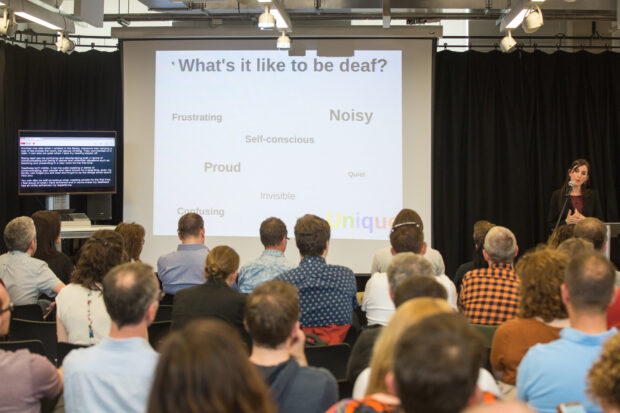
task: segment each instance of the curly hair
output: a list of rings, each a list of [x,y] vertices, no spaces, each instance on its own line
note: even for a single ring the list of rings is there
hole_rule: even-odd
[[[140,255],[142,251],[145,234],[145,230],[142,225],[135,223],[127,223],[121,222],[116,226],[115,231],[119,233],[123,236],[125,249],[129,259],[140,262]]]
[[[561,225],[557,228],[555,230],[549,237],[547,241],[547,245],[551,247],[556,248],[565,240],[573,238],[574,234],[575,225],[571,225],[565,224],[566,225]]]
[[[602,402],[618,409],[620,408],[620,334],[616,334],[604,343],[603,350],[600,359],[593,364],[588,375],[588,394],[599,404]]]
[[[520,277],[519,292],[519,317],[524,318],[541,317],[545,322],[568,317],[566,309],[562,301],[560,289],[564,278],[564,271],[570,261],[565,254],[551,248],[545,248],[526,253],[518,262],[516,266],[516,273]]]
[[[237,271],[239,267],[240,259],[239,255],[231,248],[227,246],[217,246],[210,251],[206,259],[204,270],[205,278],[210,281],[225,280],[231,274]]]
[[[81,285],[86,288],[97,290],[104,277],[108,271],[117,265],[127,262],[128,258],[124,250],[124,244],[123,237],[117,232],[110,230],[99,230],[92,234],[91,236],[80,249],[79,256],[75,269],[71,276],[71,282]]]

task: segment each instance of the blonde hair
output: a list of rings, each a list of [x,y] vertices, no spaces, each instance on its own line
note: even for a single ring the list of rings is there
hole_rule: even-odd
[[[406,302],[399,307],[390,320],[389,324],[381,332],[374,346],[370,366],[371,371],[368,386],[366,391],[366,395],[377,393],[386,393],[387,389],[385,383],[385,378],[388,373],[393,370],[394,354],[394,350],[396,343],[404,331],[428,316],[441,313],[451,313],[455,311],[443,299],[423,297],[413,299]]]

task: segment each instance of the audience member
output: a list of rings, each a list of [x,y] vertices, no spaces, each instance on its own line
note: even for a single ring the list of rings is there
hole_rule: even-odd
[[[560,331],[560,339],[546,344],[538,344],[531,348],[522,360],[517,373],[517,390],[519,399],[527,402],[534,408],[544,413],[554,413],[559,404],[569,402],[581,402],[588,412],[602,412],[601,408],[589,399],[586,394],[586,375],[593,362],[599,355],[604,341],[617,333],[616,329],[607,330],[606,321],[606,310],[614,292],[614,266],[598,252],[581,254],[572,260],[566,269],[564,283],[561,288],[563,301],[568,312],[570,327]]]
[[[463,411],[463,413],[537,413],[530,408],[524,403],[516,401],[500,401],[500,402],[484,404],[479,404],[469,408]]]
[[[488,221],[484,220],[480,220],[475,223],[473,227],[473,239],[474,247],[472,261],[470,261],[460,265],[455,274],[453,279],[458,294],[460,291],[463,277],[467,272],[481,268],[488,268],[488,264],[485,260],[482,252],[484,240],[489,230],[496,225]]]
[[[356,297],[356,283],[354,273],[347,267],[335,265],[328,265],[325,260],[329,247],[330,227],[326,220],[314,215],[307,214],[297,220],[294,231],[297,245],[301,258],[299,266],[276,277],[275,279],[289,282],[298,288],[300,301],[302,329],[307,333],[315,334],[329,344],[335,344],[343,342],[352,323],[353,311],[358,305]]]
[[[386,247],[376,251],[372,261],[370,273],[385,273],[393,257],[393,254],[390,246]],[[443,259],[439,251],[428,246],[424,253],[425,258],[432,264],[435,275],[440,276],[445,274],[445,267]],[[392,228],[397,225],[408,222],[414,222],[419,223],[422,232],[424,229],[423,221],[417,212],[413,210],[405,208],[400,211],[394,219]]]
[[[262,221],[260,228],[260,239],[265,249],[259,257],[252,262],[245,265],[240,269],[238,280],[239,291],[246,294],[251,292],[257,286],[273,279],[278,275],[295,267],[286,260],[284,253],[287,247],[288,237],[287,228],[283,221],[278,218],[272,217]]]
[[[1,404],[0,411],[6,412],[37,413],[41,411],[41,399],[53,399],[62,391],[62,377],[53,365],[43,356],[31,353],[24,349],[15,352],[0,350],[0,376],[5,384],[0,387],[0,396]],[[9,331],[12,307],[9,296],[4,286],[0,284],[0,337],[6,336]]]
[[[573,238],[575,225],[564,224],[557,227],[549,237],[547,241],[547,245],[553,248],[557,248],[561,243],[569,239]]]
[[[245,323],[253,343],[250,361],[256,366],[270,387],[271,393],[278,406],[280,412],[322,413],[338,400],[338,388],[335,378],[326,370],[308,366],[304,352],[305,336],[299,325],[299,301],[297,289],[290,284],[282,281],[271,281],[257,287],[248,297],[245,313]]]
[[[484,259],[489,263],[489,268],[482,268],[468,272],[464,277],[459,298],[459,306],[472,324],[497,325],[516,316],[518,305],[518,287],[519,281],[513,270],[513,262],[518,252],[517,242],[512,232],[507,228],[500,226],[495,226],[489,230],[485,238],[483,250]]]
[[[503,386],[502,393],[506,396],[515,397],[514,387],[516,380],[516,374],[519,364],[529,348],[538,343],[545,343],[558,339],[561,329],[568,326],[568,316],[561,297],[560,288],[564,278],[564,273],[569,260],[564,254],[551,248],[546,248],[527,253],[517,262],[516,271],[520,279],[519,290],[519,303],[518,316],[501,324],[498,328],[494,336],[490,357],[491,364],[498,378],[505,384],[510,386]]]
[[[159,258],[157,264],[158,276],[162,284],[163,291],[167,294],[174,295],[178,291],[185,288],[204,283],[203,270],[204,265],[209,249],[204,245],[205,237],[204,221],[202,217],[195,213],[187,213],[180,218],[178,222],[178,236],[181,242],[176,251],[170,253]]]
[[[65,358],[63,364],[65,379],[65,389],[64,393],[66,412],[141,412],[145,410],[158,355],[149,345],[147,328],[155,318],[161,293],[155,276],[150,266],[142,263],[127,263],[114,268],[104,277],[102,285],[104,301],[112,322],[109,337],[105,337],[99,344],[83,349],[73,350]]]
[[[169,335],[162,346],[160,359],[156,369],[147,409],[147,413],[197,413],[201,412],[218,413],[276,413],[276,408],[268,393],[268,389],[257,371],[248,360],[247,353],[236,332],[226,323],[216,320],[199,320],[190,323],[182,329]]]
[[[606,341],[603,346],[602,355],[593,365],[588,374],[588,393],[592,399],[597,402],[605,413],[616,413],[620,412],[620,335],[616,334]]]
[[[216,318],[228,322],[238,330],[245,342],[249,345],[250,341],[243,323],[243,315],[247,296],[231,288],[237,277],[240,259],[238,254],[231,248],[227,246],[217,246],[210,251],[204,264],[204,271],[203,284],[181,290],[175,295],[172,313],[172,329],[179,329],[192,320],[206,318]]]
[[[55,211],[42,210],[35,212],[32,216],[36,230],[37,247],[33,257],[42,260],[46,262],[50,268],[61,281],[66,284],[70,282],[70,276],[74,269],[74,265],[71,259],[56,247],[60,244],[61,224],[61,217],[59,213]]]
[[[34,222],[31,218],[23,216],[11,220],[4,229],[4,239],[8,252],[0,256],[0,278],[4,283],[14,306],[37,304],[38,297],[42,294],[53,297],[65,286],[52,271],[44,261],[32,257],[37,248],[36,233]]]
[[[464,317],[458,314],[438,314],[420,321],[402,333],[395,346],[393,372],[386,379],[386,384],[398,395],[401,402],[401,410],[405,413],[429,412],[438,413],[458,413],[468,406],[480,403],[483,399],[477,383],[484,356],[484,344],[481,336],[469,325]]]
[[[394,304],[391,300],[395,293],[406,280],[429,280],[437,284],[446,296],[445,288],[437,283],[431,265],[422,255],[407,252],[396,255],[388,267],[388,271],[384,288],[389,301],[391,310],[390,315],[385,318],[389,320],[394,312]],[[382,330],[383,324],[371,324],[359,336],[354,345],[348,362],[347,371],[347,376],[350,382],[354,383],[358,375],[369,366],[373,347]],[[375,277],[383,274],[378,273],[372,277]],[[370,288],[375,290],[375,294],[378,295],[375,288]]]
[[[409,277],[402,281],[394,293],[394,302],[396,309],[405,302],[415,298],[425,297],[447,299],[447,293],[444,287],[435,280],[434,277]]]
[[[575,257],[582,253],[595,251],[592,242],[584,239],[578,238],[570,238],[560,243],[556,249],[561,252],[565,254],[569,259]]]
[[[392,299],[395,288],[388,287],[388,277],[386,273],[374,273],[367,282],[362,301],[362,310],[366,311],[366,315],[369,325],[376,324],[386,325],[394,311],[394,307]],[[393,226],[390,235],[390,239],[393,254],[408,253],[413,253],[423,255],[426,248],[426,245],[421,227],[417,222],[405,222]],[[417,275],[422,275],[435,276],[436,280],[446,289],[449,304],[457,309],[457,298],[455,286],[449,278],[445,275],[437,276],[433,274],[431,266],[431,273],[423,273],[417,272]],[[398,274],[399,278],[405,278],[413,274],[409,270]]]
[[[145,230],[142,225],[135,223],[127,223],[121,222],[116,226],[115,231],[121,234],[123,238],[125,251],[128,257],[131,262],[141,262],[140,257],[145,241]]]
[[[607,248],[607,244],[608,242],[606,226],[599,218],[589,217],[578,221],[575,225],[574,234],[576,238],[584,239],[593,243],[594,249],[604,254]],[[620,271],[615,271],[615,282],[616,286],[620,287]]]
[[[357,399],[375,394],[387,394],[388,390],[385,383],[385,378],[388,373],[393,370],[393,351],[397,340],[406,329],[428,316],[439,313],[450,313],[455,311],[444,300],[424,297],[411,300],[400,306],[395,312],[388,325],[381,329],[380,333],[372,349],[372,356],[370,365],[361,372],[354,384],[353,397]]]
[[[105,306],[102,290],[102,281],[105,275],[114,267],[128,260],[123,248],[123,239],[121,235],[111,230],[100,230],[93,233],[81,248],[81,252],[70,284],[63,288],[56,298],[57,310],[57,336],[59,342],[66,342],[74,344],[87,345],[98,343],[109,334],[111,325],[110,317]]]

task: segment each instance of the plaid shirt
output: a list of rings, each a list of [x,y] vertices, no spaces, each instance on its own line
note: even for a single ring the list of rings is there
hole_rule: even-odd
[[[518,294],[519,279],[514,272],[512,264],[500,263],[492,263],[489,268],[476,269],[465,274],[459,297],[459,306],[470,322],[474,324],[497,325],[515,317],[517,313],[519,299]]]

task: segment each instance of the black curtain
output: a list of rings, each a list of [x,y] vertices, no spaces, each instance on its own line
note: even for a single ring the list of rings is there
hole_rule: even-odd
[[[620,174],[620,54],[609,52],[598,54],[557,52],[552,54],[516,52],[510,54],[473,52],[459,53],[444,51],[436,55],[433,134],[433,232],[435,245],[443,254],[448,274],[453,274],[459,264],[470,259],[473,247],[472,234],[474,221],[483,219],[508,227],[515,233],[521,253],[547,239],[548,233],[546,219],[551,192],[561,186],[571,162],[578,158],[587,158],[592,165],[591,186],[599,191],[605,221],[618,221],[617,184]]]
[[[112,53],[93,51],[68,55],[49,49],[39,50],[14,46],[0,42],[0,109],[3,121],[0,127],[0,189],[0,227],[4,228],[7,222],[17,216],[30,215],[37,210],[45,208],[44,196],[17,196],[17,130],[23,129],[74,130],[116,130],[119,141],[119,151],[117,157],[118,194],[112,197],[113,223],[122,220],[123,159],[122,142],[122,80],[121,59],[118,51]],[[86,195],[73,195],[71,199],[71,207],[81,212],[86,210]],[[4,243],[0,240],[0,251],[5,251]]]

